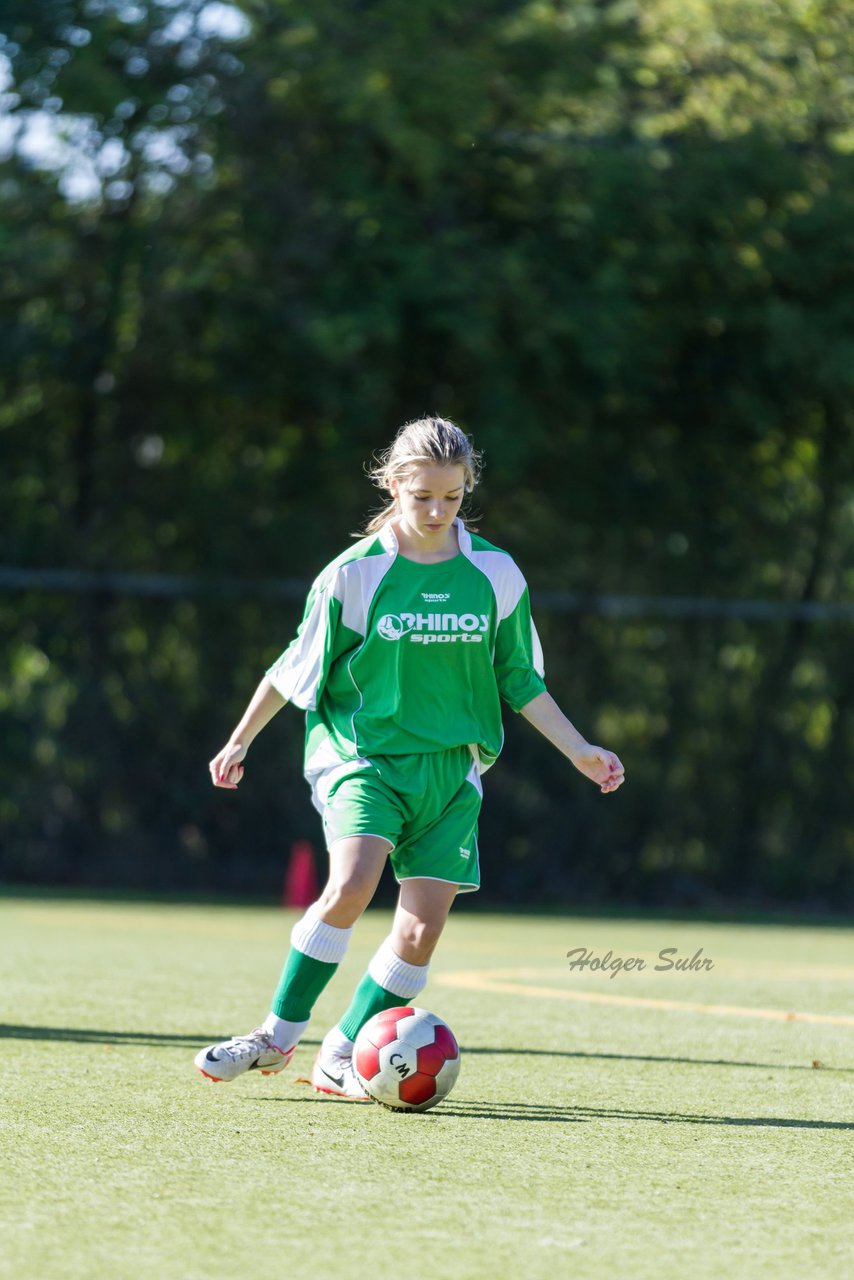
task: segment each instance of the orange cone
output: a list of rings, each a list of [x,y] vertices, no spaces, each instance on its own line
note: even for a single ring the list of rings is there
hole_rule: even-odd
[[[283,906],[290,908],[306,908],[318,898],[318,889],[314,850],[312,844],[306,840],[298,840],[292,845],[290,857],[283,888]]]

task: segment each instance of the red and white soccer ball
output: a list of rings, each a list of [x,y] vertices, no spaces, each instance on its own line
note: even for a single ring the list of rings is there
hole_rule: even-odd
[[[371,1018],[360,1030],[355,1042],[353,1062],[357,1074],[367,1093],[376,1101],[392,1109],[407,1111],[425,1111],[438,1104],[450,1091],[458,1077],[460,1066],[460,1049],[449,1027],[441,1018],[423,1009],[412,1007],[398,1007],[385,1010]]]

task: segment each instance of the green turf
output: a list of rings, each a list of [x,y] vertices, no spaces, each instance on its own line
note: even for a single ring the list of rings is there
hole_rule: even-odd
[[[423,1280],[601,1278],[840,1277],[854,1275],[854,1006],[854,930],[494,915],[467,908],[452,916],[422,1003],[447,1018],[463,1045],[463,1067],[454,1095],[430,1114],[409,1116],[318,1097],[293,1078],[309,1069],[318,1035],[335,1019],[389,922],[386,912],[368,913],[292,1067],[285,1074],[213,1086],[191,1066],[195,1048],[260,1021],[277,977],[291,916],[270,910],[14,899],[0,907],[3,959],[2,1168],[0,1172],[0,1274],[97,1279],[131,1273],[169,1280],[251,1275]],[[564,953],[575,946],[647,958],[649,969],[617,975],[569,973]],[[569,998],[581,994],[847,1017],[849,1022],[815,1022]],[[686,957],[700,947],[716,963],[713,972],[652,973],[659,948],[674,946]]]

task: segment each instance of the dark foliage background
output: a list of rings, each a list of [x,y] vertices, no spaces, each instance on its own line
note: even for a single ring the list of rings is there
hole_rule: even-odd
[[[276,890],[290,841],[320,835],[300,773],[301,718],[286,710],[255,747],[239,799],[210,789],[206,769],[268,663],[291,638],[300,604],[261,591],[267,579],[308,580],[339,550],[376,499],[362,466],[404,420],[429,411],[453,416],[486,452],[480,530],[515,554],[535,591],[552,692],[588,735],[620,751],[630,782],[606,801],[526,726],[509,715],[507,752],[488,778],[482,837],[487,891],[504,900],[782,901],[836,908],[854,902],[854,834],[850,798],[854,682],[848,622],[821,609],[851,599],[854,535],[854,32],[846,4],[707,0],[576,3],[247,0],[238,7],[191,0],[6,0],[0,21],[4,163],[0,187],[0,561],[6,566],[192,575],[178,597],[26,586],[0,593],[1,874],[7,881],[263,892]],[[779,617],[666,608],[670,597],[782,603]],[[633,614],[602,611],[601,595],[656,597]],[[222,578],[239,579],[243,592],[223,594]]]

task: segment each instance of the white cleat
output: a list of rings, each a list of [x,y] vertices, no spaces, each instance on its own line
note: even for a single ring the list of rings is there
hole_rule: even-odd
[[[345,1098],[353,1101],[366,1102],[372,1101],[359,1081],[352,1064],[352,1058],[331,1055],[322,1060],[319,1051],[311,1071],[310,1082],[315,1091]]]
[[[245,1072],[257,1070],[266,1075],[280,1072],[291,1061],[296,1045],[286,1051],[279,1049],[268,1033],[260,1027],[244,1036],[238,1036],[199,1051],[194,1060],[196,1066],[202,1074],[215,1082],[230,1082]]]

